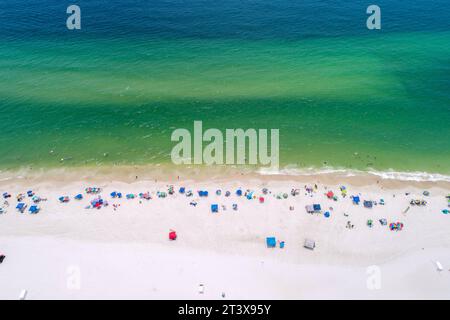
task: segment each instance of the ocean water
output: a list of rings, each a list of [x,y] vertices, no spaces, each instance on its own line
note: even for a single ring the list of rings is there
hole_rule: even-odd
[[[283,168],[339,168],[368,171],[428,172],[450,175],[450,2],[446,0],[376,1],[382,11],[382,30],[366,29],[366,1],[347,1],[233,0],[225,1],[190,0],[120,1],[80,0],[75,3],[81,7],[82,30],[71,31],[66,28],[66,8],[71,2],[52,0],[18,0],[0,2],[0,170],[24,167],[105,166],[115,164],[170,164],[171,134],[176,127],[192,129],[194,120],[202,120],[204,128],[280,129],[280,161]]]

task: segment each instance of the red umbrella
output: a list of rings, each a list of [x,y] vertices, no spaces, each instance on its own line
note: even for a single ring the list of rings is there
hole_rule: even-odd
[[[177,239],[177,235],[175,231],[170,231],[169,234],[169,239],[171,240],[175,240]]]

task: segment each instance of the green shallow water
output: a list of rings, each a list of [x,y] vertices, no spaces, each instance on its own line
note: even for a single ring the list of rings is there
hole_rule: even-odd
[[[383,35],[298,40],[238,40],[198,39],[152,40],[136,37],[129,39],[68,38],[58,42],[43,38],[11,41],[0,46],[0,109],[1,115],[0,138],[0,168],[11,169],[25,166],[44,167],[122,164],[147,164],[170,163],[171,133],[175,128],[193,128],[193,120],[202,120],[204,128],[280,128],[280,159],[282,166],[315,167],[331,166],[339,168],[437,172],[450,175],[450,32],[411,32]],[[60,158],[71,159],[61,163]]]

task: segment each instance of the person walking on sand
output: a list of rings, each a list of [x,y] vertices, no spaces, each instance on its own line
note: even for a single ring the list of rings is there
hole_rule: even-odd
[[[2,264],[6,256],[0,252],[0,264]]]

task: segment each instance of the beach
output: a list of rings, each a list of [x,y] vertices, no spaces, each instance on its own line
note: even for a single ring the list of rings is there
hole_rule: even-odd
[[[0,149],[0,299],[438,299],[450,299],[450,89],[450,9],[449,0],[415,0],[411,4],[381,0],[374,6],[364,2],[258,0],[120,1],[81,0],[72,6],[58,0],[17,0],[12,3],[0,3]],[[372,7],[378,8],[377,28],[370,28]]]
[[[417,182],[356,177],[316,176],[248,176],[242,173],[239,180],[229,176],[188,179],[181,176],[163,180],[140,176],[121,180],[110,179],[121,175],[100,175],[91,180],[43,179],[39,175],[26,179],[21,173],[1,181],[0,190],[11,194],[6,212],[0,216],[0,250],[6,257],[0,268],[0,299],[17,299],[23,290],[27,290],[27,299],[322,299],[450,299],[450,234],[450,215],[441,212],[447,208],[448,182]],[[32,205],[30,197],[25,196],[28,190],[47,201],[39,202],[40,212],[36,214],[20,213],[15,209],[17,193],[25,194],[23,202]],[[99,196],[109,204],[98,209],[86,207]],[[320,203],[321,213],[306,213],[305,206]],[[266,247],[266,237],[277,237],[277,248]],[[313,251],[303,247],[306,238],[314,240],[316,246]],[[388,224],[400,222],[404,225],[400,231],[391,231]],[[87,194],[85,188],[94,186],[102,190],[96,194]],[[412,199],[426,200],[426,206],[410,205]],[[371,208],[364,208],[363,199],[378,203]],[[171,230],[176,231],[177,239],[171,242],[168,235]],[[111,192],[123,192],[123,198],[112,198]],[[362,202],[358,205],[353,203],[351,196],[359,196]],[[70,202],[62,203],[57,199],[67,195]],[[140,198],[139,193],[148,193],[151,199]],[[213,204],[218,204],[218,213],[210,211]],[[209,192],[207,197],[197,195],[201,190]],[[332,190],[336,201],[325,195]],[[83,194],[83,200],[74,200],[76,194]],[[127,199],[125,194],[135,194],[135,199]],[[443,270],[438,272],[436,261],[441,263]],[[344,198],[340,189],[344,184],[346,193]],[[379,219],[386,219],[388,225],[381,225]],[[373,220],[372,228],[367,225],[368,219]],[[192,196],[185,195],[188,190],[192,190]],[[95,177],[95,171],[85,175]],[[250,200],[245,196],[253,192]],[[282,240],[285,248],[278,246]],[[187,188],[180,194],[180,187]],[[331,183],[340,179],[342,183]]]

